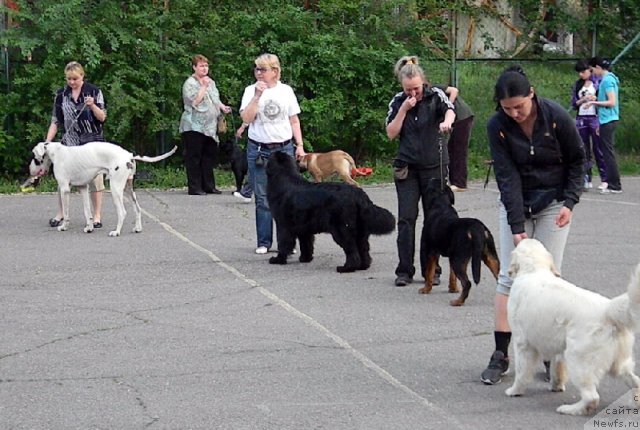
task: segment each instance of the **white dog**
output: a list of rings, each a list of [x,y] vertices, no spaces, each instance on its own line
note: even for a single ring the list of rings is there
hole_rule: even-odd
[[[30,165],[30,175],[35,176],[41,176],[46,173],[53,161],[54,176],[57,180],[63,212],[62,224],[58,228],[58,232],[67,230],[69,223],[69,195],[71,186],[77,186],[82,196],[86,224],[84,231],[88,233],[93,232],[90,203],[87,184],[93,180],[98,174],[106,173],[110,181],[110,187],[113,200],[117,213],[117,226],[115,230],[109,232],[109,236],[119,236],[126,214],[123,197],[125,189],[132,202],[136,217],[135,222],[134,232],[142,232],[141,210],[133,188],[133,176],[136,170],[135,161],[152,162],[157,162],[167,158],[176,152],[177,147],[162,155],[156,157],[136,156],[117,145],[106,142],[90,142],[80,146],[67,147],[59,142],[39,142],[33,150],[34,157]]]
[[[636,402],[640,399],[640,379],[634,372],[633,348],[634,334],[640,321],[640,264],[636,268],[626,293],[611,299],[578,287],[560,278],[553,264],[553,257],[540,242],[534,239],[523,239],[512,253],[509,274],[514,279],[508,302],[508,317],[514,337],[515,361],[515,380],[513,386],[506,390],[507,396],[521,396],[532,378],[535,366],[542,360],[551,360],[552,391],[564,391],[568,379],[579,389],[581,398],[577,403],[558,406],[557,412],[565,414],[582,415],[594,412],[600,402],[597,387],[602,377],[607,373],[623,377],[626,383],[633,388]]]

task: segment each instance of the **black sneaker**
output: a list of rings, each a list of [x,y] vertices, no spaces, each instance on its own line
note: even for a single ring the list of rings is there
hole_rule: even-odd
[[[412,283],[413,280],[411,278],[404,275],[399,275],[395,280],[395,286],[399,286],[400,287],[405,286],[411,283]]]
[[[544,375],[544,380],[545,382],[549,382],[551,381],[550,368],[550,361],[544,361],[545,372]]]
[[[507,373],[509,365],[509,358],[505,356],[503,352],[496,350],[491,357],[488,367],[483,372],[481,376],[481,380],[484,384],[489,385],[493,385],[497,384],[501,382],[501,376]]]

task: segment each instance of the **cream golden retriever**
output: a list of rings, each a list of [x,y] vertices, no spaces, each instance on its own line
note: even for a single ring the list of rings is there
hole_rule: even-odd
[[[598,384],[606,373],[623,377],[626,383],[634,389],[634,398],[640,407],[640,379],[634,372],[633,348],[634,334],[640,321],[640,265],[637,266],[628,286],[627,292],[612,299],[578,287],[560,278],[553,264],[553,257],[540,242],[534,239],[523,239],[512,253],[509,272],[514,281],[508,302],[508,316],[514,338],[515,362],[515,382],[505,393],[509,396],[519,396],[523,394],[533,375],[534,369],[542,360],[551,360],[552,391],[564,391],[568,379],[579,389],[581,398],[577,403],[559,406],[556,411],[564,414],[579,415],[593,413],[599,404]]]

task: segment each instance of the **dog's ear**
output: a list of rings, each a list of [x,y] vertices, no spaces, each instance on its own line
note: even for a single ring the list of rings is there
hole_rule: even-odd
[[[46,147],[48,143],[49,142],[40,142],[34,147],[32,151],[34,155],[37,160],[41,160],[44,158],[46,151]]]
[[[519,254],[516,249],[512,252],[511,257],[510,264],[508,268],[508,274],[511,279],[514,279],[518,272],[520,268],[519,259]]]

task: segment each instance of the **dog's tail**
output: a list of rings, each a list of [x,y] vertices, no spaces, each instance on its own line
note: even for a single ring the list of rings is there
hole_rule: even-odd
[[[133,159],[137,161],[147,162],[154,163],[165,159],[169,157],[175,153],[177,149],[177,146],[173,146],[175,147],[170,151],[166,153],[159,156],[154,157],[142,156],[134,156]]]
[[[494,273],[499,270],[499,261],[493,236],[487,227],[479,221],[470,230],[472,246],[472,255],[471,262],[473,279],[476,285],[480,283],[481,267],[482,260]]]
[[[361,213],[367,230],[370,234],[379,235],[388,234],[394,231],[396,222],[394,217],[391,212],[372,203],[361,210]]]
[[[609,303],[607,310],[607,316],[617,324],[619,324],[636,332],[640,330],[640,263],[635,269],[631,276],[627,289],[627,293],[613,298]]]
[[[471,258],[472,276],[476,286],[480,281],[482,256],[484,252],[485,244],[485,233],[484,228],[477,228],[481,225],[475,224],[470,230],[472,249]]]

